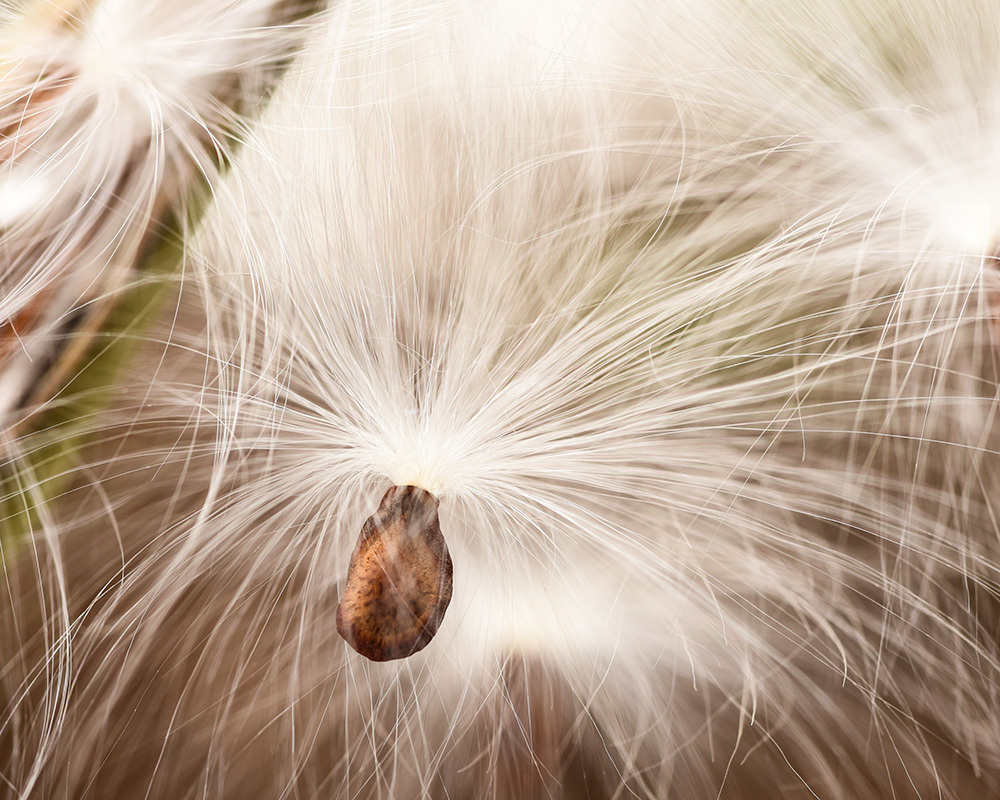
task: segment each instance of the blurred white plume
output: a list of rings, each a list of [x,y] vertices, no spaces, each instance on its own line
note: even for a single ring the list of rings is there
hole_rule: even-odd
[[[342,0],[317,20],[227,175],[210,177],[213,203],[190,245],[180,295],[106,412],[84,422],[91,435],[68,490],[39,511],[39,531],[8,571],[3,775],[15,797],[699,798],[963,798],[1000,792],[998,453],[1000,9],[993,1],[703,0],[502,3]],[[90,104],[82,142],[5,158],[0,215],[42,224],[34,182],[57,181],[61,221],[97,213],[74,198],[114,192],[115,235],[87,236],[87,247],[113,247],[150,214],[173,159],[187,163],[219,113],[213,76],[258,68],[272,43],[266,6],[238,4],[151,16],[123,0],[105,18],[94,10],[74,60],[60,58],[44,94],[18,93],[21,137],[98,78],[121,81],[120,99]],[[435,494],[455,573],[451,606],[433,642],[406,661],[369,664],[337,637],[334,613],[356,537],[388,486],[414,484]],[[60,281],[60,262],[26,257],[15,285],[26,299]],[[25,306],[13,288],[0,301],[13,317]],[[152,137],[156,155],[129,155]]]

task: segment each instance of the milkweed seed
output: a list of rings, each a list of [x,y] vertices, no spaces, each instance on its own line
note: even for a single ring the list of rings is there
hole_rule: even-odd
[[[383,497],[379,508],[365,523],[350,561],[345,588],[337,609],[337,628],[342,637],[360,654],[374,661],[386,661],[408,657],[424,648],[436,634],[452,597],[453,564],[438,522],[438,498],[417,486],[393,486]]]

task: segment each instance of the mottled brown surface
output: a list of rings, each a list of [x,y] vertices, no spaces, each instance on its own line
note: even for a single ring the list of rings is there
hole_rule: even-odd
[[[346,586],[337,610],[337,628],[345,640],[360,654],[374,661],[385,661],[404,658],[424,648],[435,635],[447,609],[452,593],[452,561],[440,529],[437,510],[439,501],[429,492],[414,486],[394,486],[386,492],[376,513],[365,522],[349,566]]]

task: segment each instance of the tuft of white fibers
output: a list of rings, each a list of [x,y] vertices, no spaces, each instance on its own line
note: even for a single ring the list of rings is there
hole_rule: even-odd
[[[14,796],[156,798],[963,798],[1000,792],[997,383],[1000,224],[993,209],[1000,166],[1000,8],[986,0],[653,1],[475,4],[421,0],[343,0],[319,19],[232,170],[213,186],[214,204],[191,246],[183,295],[109,414],[91,421],[94,442],[45,531],[61,548],[37,548],[7,572],[14,607],[4,616],[5,778]],[[433,642],[409,659],[372,664],[338,638],[334,615],[356,538],[388,486],[410,483],[440,497],[440,526],[455,565],[452,602]],[[53,581],[67,598],[65,632],[43,600]],[[47,665],[60,645],[69,653],[63,672]]]
[[[30,397],[67,328],[117,295],[129,278],[150,231],[199,179],[214,181],[239,125],[236,111],[257,100],[275,63],[286,56],[291,33],[280,26],[283,14],[275,0],[219,0],[194,4],[172,0],[32,0],[0,9],[0,365],[0,418],[7,427]]]

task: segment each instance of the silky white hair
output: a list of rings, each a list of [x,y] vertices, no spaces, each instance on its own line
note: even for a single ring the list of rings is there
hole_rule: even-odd
[[[85,422],[91,444],[7,574],[4,777],[14,797],[790,798],[963,797],[1000,791],[998,605],[997,317],[1000,216],[1000,7],[989,1],[744,0],[491,3],[343,0],[318,18],[227,174],[211,177],[211,206],[190,245],[177,298],[107,411]],[[357,535],[388,485],[419,485],[441,498],[441,527],[454,561],[454,598],[438,634],[426,649],[402,662],[368,663],[337,637],[334,612]],[[18,434],[19,453],[39,434]]]

